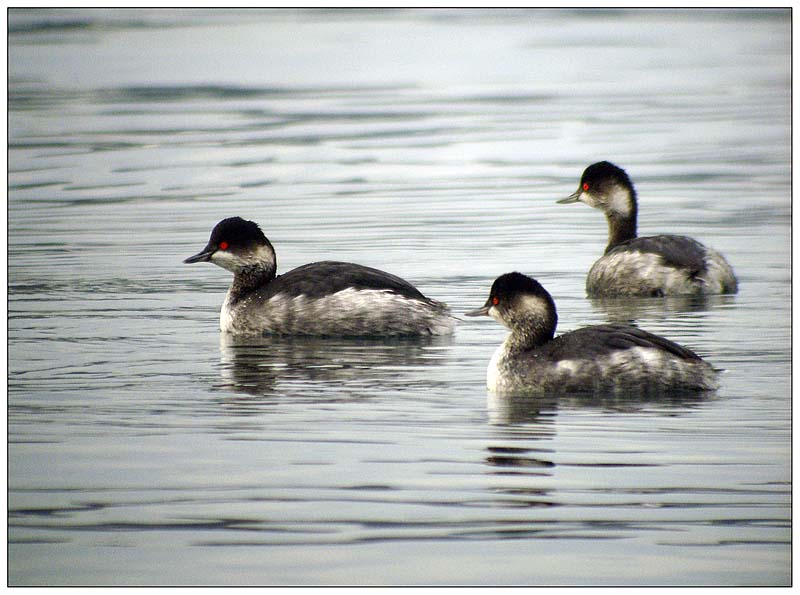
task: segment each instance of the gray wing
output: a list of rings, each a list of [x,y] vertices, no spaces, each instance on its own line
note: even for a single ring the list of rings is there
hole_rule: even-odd
[[[708,268],[705,261],[706,251],[704,245],[689,237],[676,235],[659,235],[657,236],[637,237],[622,243],[610,250],[607,254],[612,254],[618,251],[627,251],[634,250],[646,253],[659,254],[666,265],[689,270],[693,277],[702,273]]]
[[[312,299],[338,292],[348,288],[363,290],[380,290],[389,291],[411,299],[430,301],[412,285],[400,277],[370,267],[349,263],[329,261],[322,261],[301,266],[275,278],[262,292],[266,299],[274,295],[281,294],[293,297],[302,294]]]
[[[699,356],[690,350],[676,343],[633,326],[632,325],[597,325],[578,329],[560,336],[539,349],[543,354],[554,360],[583,358],[592,359],[614,350],[624,350],[636,347],[644,347],[657,349],[668,352],[677,357],[686,360],[701,360]]]

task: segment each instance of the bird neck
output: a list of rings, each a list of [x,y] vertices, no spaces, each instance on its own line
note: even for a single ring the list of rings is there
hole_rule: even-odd
[[[608,200],[606,214],[609,232],[609,241],[605,251],[608,252],[616,246],[624,242],[637,237],[637,199],[635,191],[632,187],[619,186],[615,187]]]
[[[609,213],[607,217],[609,236],[608,244],[605,251],[607,253],[618,245],[624,242],[637,237],[637,229],[636,214],[634,210],[633,214],[623,215],[616,213]]]
[[[545,317],[540,314],[523,315],[510,321],[509,325],[511,332],[506,341],[506,350],[509,355],[530,350],[545,344],[553,339],[557,323],[556,312],[552,312],[550,316]]]
[[[230,303],[235,303],[254,291],[267,285],[276,278],[276,265],[273,261],[272,263],[262,263],[246,266],[235,273],[231,286],[228,293]]]

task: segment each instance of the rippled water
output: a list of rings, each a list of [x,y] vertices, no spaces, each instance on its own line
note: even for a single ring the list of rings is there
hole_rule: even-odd
[[[10,585],[207,584],[645,584],[790,584],[790,23],[788,11],[112,11],[11,11],[9,15],[8,382],[8,578]],[[464,319],[452,340],[422,341],[271,340],[236,342],[219,337],[218,312],[229,278],[220,268],[180,263],[203,246],[214,223],[231,214],[258,220],[277,249],[279,271],[322,258],[359,262],[398,274],[460,313],[481,305],[495,276],[516,269],[537,277],[557,299],[561,329],[625,319],[690,346],[724,371],[721,390],[701,397],[492,399],[484,388],[486,364],[505,331],[490,320]],[[583,295],[584,276],[605,245],[606,225],[598,211],[554,203],[574,190],[583,167],[601,158],[625,166],[640,191],[640,232],[676,231],[697,237],[727,255],[739,275],[741,293],[698,303],[688,300],[590,301]]]

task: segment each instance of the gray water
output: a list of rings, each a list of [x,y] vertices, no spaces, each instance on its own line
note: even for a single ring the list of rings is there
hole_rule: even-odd
[[[12,10],[9,15],[8,360],[8,582],[13,585],[263,584],[784,585],[791,583],[790,440],[790,14],[785,11],[172,11]],[[400,275],[459,313],[483,305],[494,277],[516,269],[538,278],[557,300],[561,332],[589,324],[625,319],[689,346],[722,370],[722,388],[710,395],[660,398],[492,398],[485,389],[485,367],[506,331],[489,319],[463,319],[452,339],[432,341],[228,340],[219,336],[218,313],[230,276],[220,268],[180,262],[203,247],[214,223],[235,214],[258,221],[277,249],[279,272],[323,258],[358,262]],[[740,294],[707,300],[587,300],[583,286],[587,270],[606,245],[603,215],[583,205],[554,204],[575,189],[583,167],[603,158],[627,168],[640,194],[640,233],[675,232],[691,235],[724,253],[739,274]]]

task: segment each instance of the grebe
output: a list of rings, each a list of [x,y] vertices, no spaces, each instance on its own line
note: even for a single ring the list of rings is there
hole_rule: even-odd
[[[737,292],[737,280],[729,263],[717,252],[686,236],[664,235],[637,237],[637,197],[632,183],[625,171],[606,161],[590,165],[583,173],[578,190],[568,197],[557,201],[562,204],[580,201],[605,212],[609,229],[609,241],[604,254],[590,269],[586,283],[587,292],[591,297],[628,295],[647,296],[725,294]]]
[[[638,394],[680,390],[691,391],[711,390],[717,387],[715,370],[710,365],[693,352],[669,340],[632,326],[615,324],[588,326],[554,337],[557,323],[556,307],[549,293],[536,280],[514,271],[498,277],[493,284],[486,304],[480,309],[466,313],[467,316],[490,316],[512,331],[492,357],[487,372],[487,387],[494,392],[534,392],[557,393],[588,392],[634,392]]]
[[[415,336],[450,334],[453,330],[455,321],[446,305],[426,297],[407,281],[383,271],[351,263],[324,261],[301,266],[276,277],[276,258],[274,249],[257,224],[238,217],[221,220],[213,229],[209,242],[201,252],[186,259],[185,263],[210,262],[232,272],[234,277],[220,312],[220,329],[226,332],[251,335],[258,334],[337,336]]]

